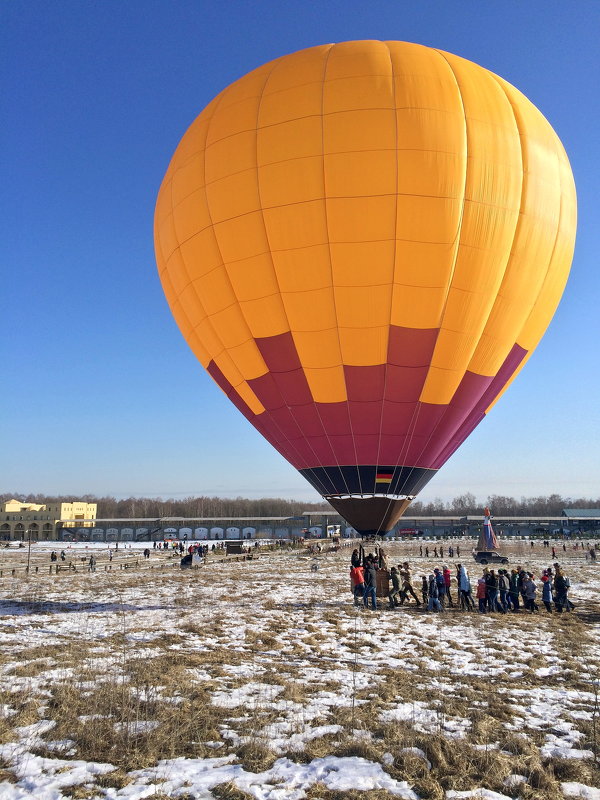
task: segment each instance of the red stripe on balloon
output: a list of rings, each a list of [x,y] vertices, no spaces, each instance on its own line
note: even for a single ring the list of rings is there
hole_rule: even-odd
[[[441,450],[434,463],[441,465],[449,458],[484,418],[486,409],[500,393],[529,352],[515,343],[495,377],[490,382],[488,386],[460,427]]]
[[[265,408],[265,413],[254,415],[213,361],[207,370],[236,406],[296,469],[342,464],[395,464],[437,469],[443,464],[485,416],[485,410],[504,387],[527,353],[519,345],[514,346],[496,376],[492,378],[467,372],[448,406],[418,402],[435,344],[436,330],[414,331],[391,327],[390,332],[389,363],[384,365],[344,367],[349,402],[314,403],[290,333],[256,340],[270,373],[247,382]]]

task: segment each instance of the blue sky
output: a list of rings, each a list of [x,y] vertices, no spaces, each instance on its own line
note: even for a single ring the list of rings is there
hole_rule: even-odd
[[[152,233],[154,203],[160,182],[180,137],[204,106],[230,82],[272,58],[317,44],[355,39],[392,39],[412,41],[454,52],[498,73],[522,90],[550,120],[569,154],[578,190],[579,228],[573,269],[562,303],[535,355],[489,416],[425,489],[420,499],[450,498],[469,491],[482,500],[490,494],[600,496],[599,246],[598,201],[600,108],[599,3],[595,0],[559,3],[552,0],[384,0],[334,2],[132,0],[72,1],[4,0],[0,5],[0,59],[3,82],[1,145],[2,362],[0,491],[129,496],[243,495],[319,499],[311,488],[232,407],[195,360],[173,322],[156,273]]]

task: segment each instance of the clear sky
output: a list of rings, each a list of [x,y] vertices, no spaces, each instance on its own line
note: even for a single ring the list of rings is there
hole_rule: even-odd
[[[156,273],[152,231],[155,196],[173,151],[186,128],[208,102],[229,83],[270,59],[313,45],[356,39],[406,40],[444,49],[479,63],[513,83],[533,101],[556,129],[570,157],[578,192],[579,223],[574,265],[561,305],[534,356],[491,413],[426,488],[420,499],[450,498],[469,491],[482,500],[490,494],[600,496],[599,246],[600,4],[595,0],[351,0],[347,1],[284,0],[96,0],[4,0],[0,2],[0,58],[2,78],[1,145],[2,384],[0,446],[0,491],[129,496],[243,495],[319,499],[304,479],[271,448],[229,402],[197,363],[173,321]]]

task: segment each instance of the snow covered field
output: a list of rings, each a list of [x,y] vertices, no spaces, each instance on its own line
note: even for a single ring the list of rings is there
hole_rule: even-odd
[[[581,550],[557,554],[571,580],[574,613],[530,615],[478,615],[453,610],[434,616],[413,607],[373,612],[353,608],[348,579],[350,549],[313,558],[304,553],[264,553],[255,561],[210,563],[195,571],[180,571],[178,559],[153,551],[147,563],[135,548],[119,550],[108,570],[106,545],[93,546],[99,562],[96,573],[84,572],[85,545],[68,549],[78,571],[49,575],[49,553],[59,542],[33,546],[31,579],[22,576],[27,549],[0,549],[0,654],[3,678],[0,691],[0,800],[80,798],[211,798],[285,800],[356,798],[522,798],[600,798],[600,564],[587,564]],[[552,561],[548,550],[515,543],[509,551],[512,566],[520,563],[537,573]],[[386,545],[390,564],[409,558],[417,577],[430,572],[435,562],[419,558],[416,543]],[[463,559],[473,580],[481,573],[468,556]]]

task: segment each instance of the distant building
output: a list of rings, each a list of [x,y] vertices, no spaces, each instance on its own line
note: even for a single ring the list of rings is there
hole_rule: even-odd
[[[93,527],[97,512],[97,504],[80,501],[47,504],[43,505],[23,502],[13,499],[2,504],[0,511],[0,539],[7,540],[19,539],[26,540],[30,538],[34,540],[53,539],[56,535],[56,523],[61,520],[69,520],[62,525],[69,526]]]

